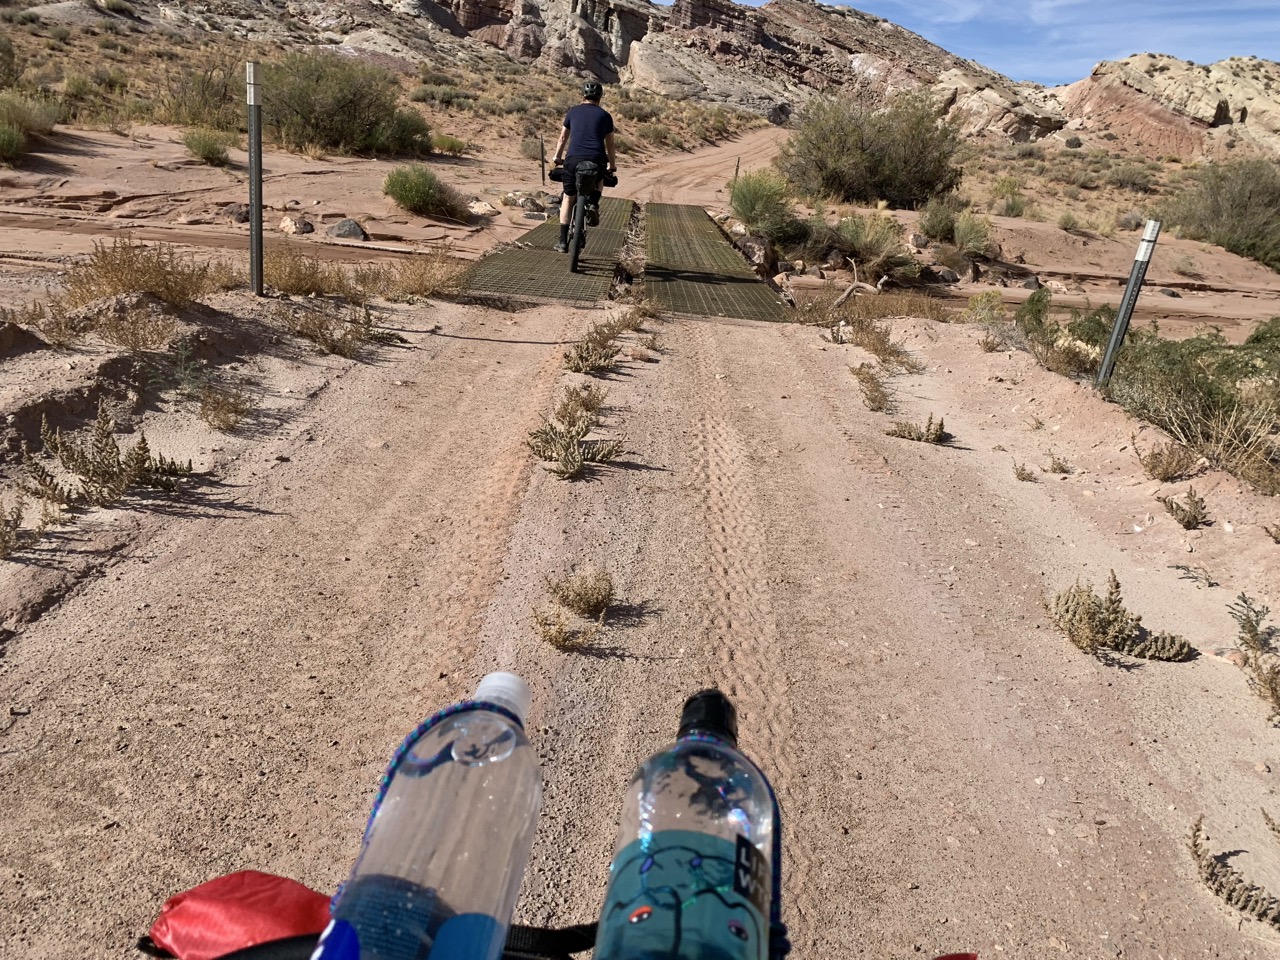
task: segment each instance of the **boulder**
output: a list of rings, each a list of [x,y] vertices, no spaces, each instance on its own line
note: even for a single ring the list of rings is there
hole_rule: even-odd
[[[960,279],[959,275],[953,270],[945,266],[939,265],[934,265],[928,269],[936,280],[943,283],[958,283]]]
[[[770,241],[764,237],[757,235],[746,235],[735,240],[734,244],[757,272],[763,276],[773,276],[777,271],[777,263],[776,254]]]
[[[976,262],[970,262],[968,267],[964,274],[964,281],[971,283],[978,282],[982,276],[982,271]]]
[[[476,200],[468,203],[468,209],[471,214],[477,216],[493,216],[499,213],[498,209],[486,201],[480,200]]]
[[[1181,298],[1181,294],[1175,289],[1165,287],[1163,288],[1159,288],[1156,292],[1164,296],[1172,298]]]
[[[1020,283],[1020,287],[1031,290],[1038,290],[1044,286],[1036,276],[1033,275],[1028,277]]]
[[[281,220],[279,228],[281,232],[291,235],[299,235],[313,233],[315,228],[311,222],[302,217],[298,217],[286,216]]]
[[[927,249],[931,243],[930,239],[922,234],[914,233],[908,236],[908,243],[913,247],[919,250]]]
[[[334,238],[367,241],[370,237],[358,222],[350,218],[344,218],[326,229],[326,234]]]
[[[546,209],[543,203],[531,196],[525,196],[519,200],[519,206],[527,212],[540,213],[544,213]]]
[[[232,203],[224,206],[221,211],[221,215],[225,217],[231,222],[236,224],[247,223],[250,218],[250,209],[248,205],[243,203]]]

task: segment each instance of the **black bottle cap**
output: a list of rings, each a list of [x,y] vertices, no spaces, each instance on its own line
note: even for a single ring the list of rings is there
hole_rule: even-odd
[[[736,711],[731,701],[717,689],[706,689],[695,694],[687,700],[682,711],[678,736],[682,738],[692,733],[705,733],[722,739],[736,747],[738,730]]]

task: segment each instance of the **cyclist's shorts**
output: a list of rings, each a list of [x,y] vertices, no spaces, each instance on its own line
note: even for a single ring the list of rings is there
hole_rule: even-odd
[[[580,163],[588,161],[594,162],[599,166],[602,176],[608,167],[608,160],[606,156],[574,156],[566,159],[564,163],[565,175],[563,185],[565,194],[572,196],[577,195],[576,174],[576,168]]]

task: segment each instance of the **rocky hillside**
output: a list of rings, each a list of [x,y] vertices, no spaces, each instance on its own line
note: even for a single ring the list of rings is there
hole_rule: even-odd
[[[1091,76],[1066,87],[1049,88],[1013,81],[973,61],[965,60],[887,20],[852,9],[802,0],[774,0],[757,9],[724,0],[676,0],[670,8],[642,0],[232,0],[208,0],[202,3],[138,3],[139,11],[155,22],[258,39],[320,41],[409,60],[478,67],[508,59],[631,85],[676,99],[692,99],[741,107],[782,123],[818,92],[847,88],[881,95],[905,89],[933,88],[968,133],[1021,142],[1052,136],[1124,141],[1127,151],[1192,160],[1252,144],[1280,154],[1280,64],[1255,58],[1233,58],[1207,67],[1151,53],[1099,64]],[[93,14],[82,0],[67,0],[37,8],[46,17]]]

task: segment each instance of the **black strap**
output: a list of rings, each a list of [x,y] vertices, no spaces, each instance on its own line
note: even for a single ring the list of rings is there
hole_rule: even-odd
[[[570,960],[571,955],[589,950],[594,946],[597,924],[591,923],[556,929],[515,925],[509,928],[502,960]],[[313,934],[265,943],[229,954],[220,960],[308,960],[318,941],[318,935]],[[137,944],[139,950],[153,957],[172,957],[169,953],[156,945],[149,937],[142,937]]]

